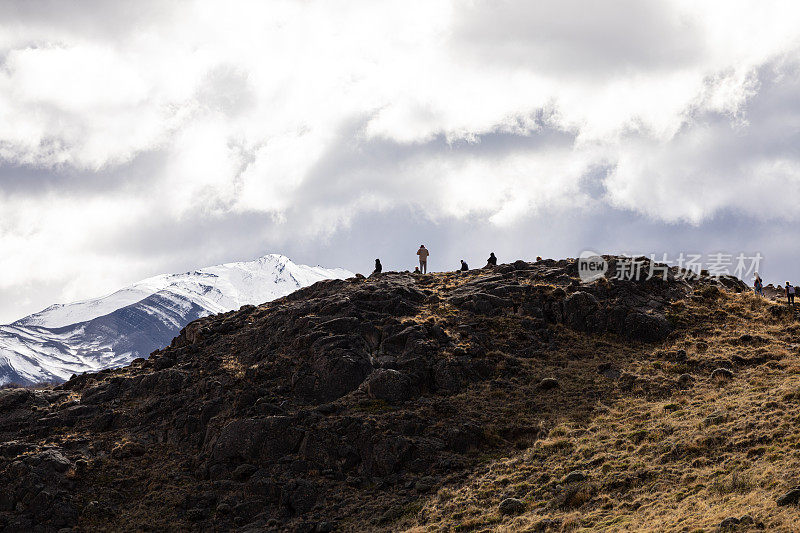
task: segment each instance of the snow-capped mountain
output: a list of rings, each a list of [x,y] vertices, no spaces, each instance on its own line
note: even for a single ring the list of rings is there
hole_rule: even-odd
[[[271,254],[250,262],[229,263],[180,274],[159,275],[136,283],[106,296],[69,304],[57,304],[5,326],[0,326],[0,385],[11,382],[25,384],[68,379],[73,374],[123,365],[138,357],[146,357],[154,350],[169,344],[185,325],[200,317],[236,309],[247,304],[258,304],[278,298],[321,280],[351,277],[352,273],[346,270],[298,265],[281,255]]]

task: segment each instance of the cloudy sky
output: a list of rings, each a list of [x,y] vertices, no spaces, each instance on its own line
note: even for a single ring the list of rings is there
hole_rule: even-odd
[[[491,250],[504,262],[520,258],[577,256],[583,249],[620,253],[761,253],[766,281],[800,280],[800,245],[797,228],[800,197],[800,2],[788,1],[607,0],[500,1],[177,1],[83,2],[6,0],[0,4],[0,324],[55,303],[93,297],[147,276],[280,252],[299,262],[368,272],[377,256],[388,270],[413,267],[420,242],[429,246],[433,270],[457,268],[459,258],[480,267]]]

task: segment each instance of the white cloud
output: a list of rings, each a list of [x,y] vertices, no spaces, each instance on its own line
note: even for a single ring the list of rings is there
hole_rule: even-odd
[[[217,222],[260,215],[276,224],[265,238],[276,245],[298,237],[329,239],[361,214],[408,207],[437,222],[480,216],[495,228],[509,228],[538,212],[573,209],[598,202],[663,220],[701,223],[728,209],[765,217],[747,198],[753,184],[796,194],[798,156],[786,138],[796,138],[799,5],[795,2],[695,1],[646,2],[510,1],[330,2],[218,2],[201,1],[121,3],[5,3],[0,13],[0,249],[14,251],[0,259],[5,286],[79,279],[97,290],[132,279],[131,258],[122,259],[96,242],[125,241],[154,218],[182,227],[205,216]],[[49,181],[2,178],[29,168],[53,173]],[[765,216],[795,218],[788,194]],[[163,257],[140,260],[136,272],[161,268]],[[160,154],[162,163],[144,168],[140,162],[148,154]],[[606,192],[593,197],[583,187],[587,178]],[[100,267],[82,278],[87,258]],[[600,167],[611,169],[598,177],[591,172]]]

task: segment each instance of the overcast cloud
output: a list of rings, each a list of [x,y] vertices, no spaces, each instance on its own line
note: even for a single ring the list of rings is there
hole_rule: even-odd
[[[368,271],[377,256],[388,270],[411,268],[419,243],[429,244],[433,269],[455,268],[462,257],[479,267],[493,249],[500,259],[576,256],[585,248],[606,252],[762,252],[766,280],[800,279],[797,227],[800,192],[800,4],[794,1],[559,1],[243,2],[180,1],[78,2],[13,0],[0,3],[0,324],[54,303],[95,296],[150,275],[282,252],[299,262]]]

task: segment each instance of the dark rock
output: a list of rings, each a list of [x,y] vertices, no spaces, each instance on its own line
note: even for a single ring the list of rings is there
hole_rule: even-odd
[[[564,322],[570,327],[578,331],[601,331],[604,327],[604,319],[600,313],[600,306],[598,300],[591,294],[582,291],[578,291],[570,295],[564,300],[563,307],[563,314]]]
[[[253,465],[249,464],[242,464],[234,469],[233,474],[233,479],[240,481],[244,481],[248,479],[257,471],[257,467]]]
[[[740,523],[740,519],[736,517],[728,517],[723,520],[719,525],[719,531],[725,531],[729,530],[736,529]]]
[[[395,472],[398,468],[412,457],[416,449],[412,440],[406,437],[398,436],[387,436],[385,437],[375,437],[371,445],[366,451],[366,456],[362,467],[365,472],[372,475],[382,476],[386,476]]]
[[[207,442],[205,447],[210,453],[212,458],[217,461],[242,460],[255,459],[276,460],[290,452],[299,445],[302,433],[294,427],[293,420],[289,417],[275,416],[261,419],[240,419],[230,422],[220,430],[218,436]]]
[[[730,370],[726,368],[716,368],[711,375],[712,380],[720,383],[729,381],[734,378],[734,373]]]
[[[622,373],[620,371],[614,368],[611,363],[601,363],[598,367],[598,372],[605,377],[609,379],[618,379]]]
[[[681,374],[678,379],[679,388],[683,390],[691,388],[691,387],[694,382],[694,377],[690,374]]]
[[[756,525],[755,519],[752,516],[748,515],[743,515],[739,520],[739,525],[744,526],[751,526]]]
[[[505,498],[499,505],[498,509],[501,515],[517,515],[522,513],[526,511],[526,506],[524,502],[516,498]]]
[[[538,386],[540,390],[549,390],[561,387],[557,379],[550,377],[542,379],[539,383]]]
[[[284,487],[281,501],[291,514],[296,515],[301,515],[310,511],[314,506],[317,501],[318,495],[318,489],[311,483],[304,480],[293,480]]]
[[[668,321],[663,315],[655,313],[647,313],[635,311],[627,315],[624,321],[622,332],[627,338],[645,342],[658,342],[664,340],[672,332],[672,327]]]
[[[417,492],[428,492],[438,485],[438,481],[435,477],[429,476],[425,476],[419,480],[415,483],[414,487]]]
[[[396,370],[384,369],[379,369],[374,371],[365,381],[365,386],[367,394],[373,398],[384,400],[390,403],[399,403],[410,399],[418,395],[419,391],[408,376]]]
[[[581,471],[572,471],[565,476],[561,481],[562,484],[566,484],[584,481],[587,477],[585,473]]]
[[[37,464],[47,470],[60,473],[66,472],[72,465],[72,464],[60,451],[50,449],[40,453],[34,456],[33,459]]]
[[[337,349],[326,352],[322,355],[317,357],[311,366],[312,374],[298,379],[296,385],[297,391],[306,396],[310,396],[325,402],[334,400],[354,390],[360,386],[371,370],[371,366],[365,356],[355,352]]]
[[[111,452],[111,456],[116,459],[123,459],[132,457],[136,457],[146,454],[147,449],[143,444],[136,442],[123,442],[113,448]]]
[[[457,362],[451,361],[441,361],[434,367],[434,381],[436,388],[451,392],[457,392],[462,389],[465,379],[463,368]]]
[[[784,506],[796,504],[800,499],[800,486],[791,490],[780,497],[776,500],[777,506]]]

